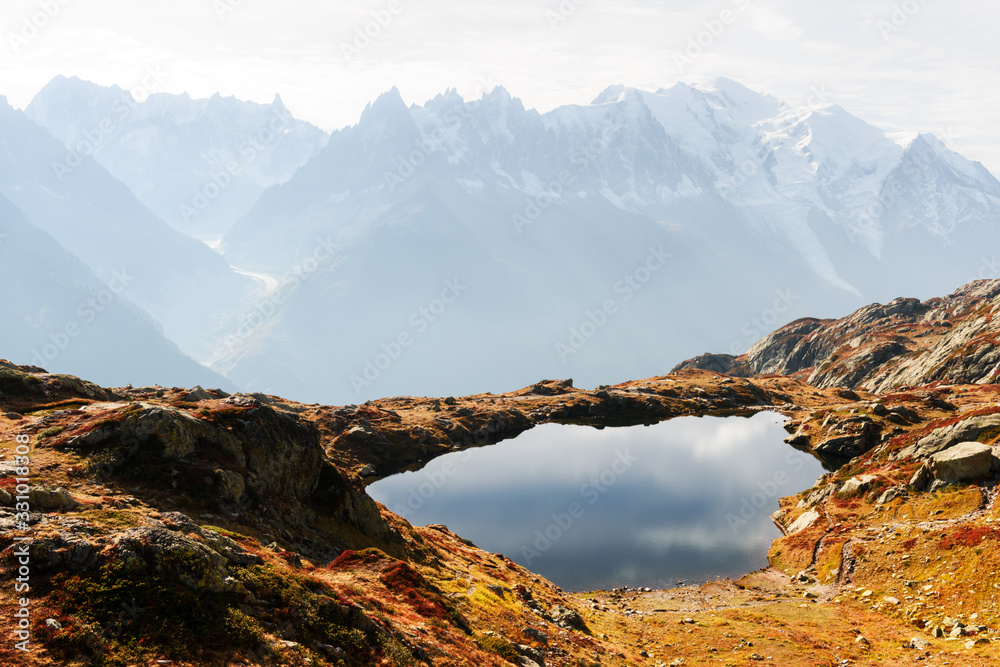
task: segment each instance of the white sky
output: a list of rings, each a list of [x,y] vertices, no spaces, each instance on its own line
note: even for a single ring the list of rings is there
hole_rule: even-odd
[[[649,89],[725,76],[793,103],[804,103],[820,89],[826,98],[885,130],[936,131],[954,149],[1000,173],[1000,124],[996,123],[1000,89],[1000,3],[969,0],[721,0],[695,3],[670,0],[525,0],[484,1],[432,0],[366,0],[350,3],[297,0],[178,0],[167,2],[113,0],[4,0],[0,15],[0,93],[21,108],[56,74],[74,75],[103,84],[140,88],[146,68],[158,68],[163,78],[155,90],[207,96],[217,91],[268,103],[277,91],[295,115],[330,130],[357,122],[364,105],[395,84],[408,102],[421,103],[452,86],[469,99],[480,94],[484,86],[502,84],[529,107],[544,111],[564,103],[587,103],[609,84],[619,83]],[[377,11],[386,12],[391,3],[398,11],[351,63],[340,51]],[[674,57],[727,9],[731,20],[718,37],[704,33],[705,52],[680,70]],[[22,36],[26,23],[46,24],[15,48],[10,36]],[[565,19],[553,27],[548,12]],[[879,20],[898,30],[880,30]]]

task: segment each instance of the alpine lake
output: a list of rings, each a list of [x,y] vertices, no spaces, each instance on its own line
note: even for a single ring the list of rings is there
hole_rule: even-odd
[[[766,566],[769,546],[781,533],[769,517],[778,507],[778,499],[811,487],[824,470],[819,460],[784,443],[783,417],[772,413],[759,413],[751,417],[680,417],[649,426],[609,427],[545,424],[498,444],[442,455],[420,470],[393,475],[368,486],[368,494],[415,525],[442,524],[483,549],[503,555],[570,591],[604,590],[622,586],[664,588],[745,574]]]

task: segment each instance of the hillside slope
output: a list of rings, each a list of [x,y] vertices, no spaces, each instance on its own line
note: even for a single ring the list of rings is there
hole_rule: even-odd
[[[140,203],[127,187],[112,176],[92,158],[71,151],[0,96],[0,192],[16,206],[31,224],[47,233],[105,283],[124,272],[131,277],[123,294],[158,321],[168,337],[190,356],[203,362],[224,312],[252,292],[252,280],[234,273],[223,259],[202,243],[173,229]]]
[[[53,367],[105,384],[146,384],[156,381],[170,385],[195,382],[208,386],[228,387],[228,381],[185,355],[164,336],[162,329],[153,319],[130,302],[123,281],[116,278],[105,284],[79,260],[63,248],[49,235],[30,224],[13,204],[0,194],[0,318],[0,347],[6,355],[24,363]]]
[[[841,387],[822,388],[788,376],[737,378],[697,368],[586,392],[569,381],[543,381],[516,392],[441,399],[399,397],[344,407],[305,405],[270,396],[155,387],[107,389],[73,378],[0,362],[0,439],[8,456],[19,446],[32,475],[27,516],[16,514],[17,468],[9,458],[0,487],[0,564],[11,579],[27,557],[31,575],[28,654],[9,643],[0,646],[1,664],[56,665],[477,665],[748,665],[766,661],[781,665],[994,664],[998,662],[1000,559],[996,484],[1000,470],[1000,386],[940,381],[884,395]],[[414,527],[367,497],[364,481],[412,467],[455,449],[490,445],[547,422],[601,426],[649,423],[682,415],[749,415],[769,410],[787,415],[791,442],[829,457],[832,449],[854,457],[807,489],[781,500],[773,517],[786,534],[770,548],[771,568],[741,578],[667,590],[564,591],[502,556],[485,552],[441,526]],[[939,328],[983,306],[984,284],[951,295]],[[0,589],[1,621],[8,624],[22,606],[9,585]]]

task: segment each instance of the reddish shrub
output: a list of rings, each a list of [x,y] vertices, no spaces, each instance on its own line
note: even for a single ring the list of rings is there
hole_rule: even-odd
[[[833,506],[841,509],[850,510],[857,510],[860,506],[860,499],[845,498],[835,495],[831,502]]]
[[[410,606],[421,616],[428,619],[436,618],[445,621],[450,621],[451,617],[440,598],[430,587],[424,578],[408,564],[404,562],[397,562],[380,575],[380,579],[387,589],[405,599]]]
[[[942,535],[939,545],[942,549],[950,549],[956,546],[971,547],[979,545],[983,540],[989,538],[996,539],[1000,538],[1000,530],[984,526],[961,526],[950,532]]]
[[[389,557],[378,549],[371,548],[360,551],[347,550],[330,564],[330,569],[346,569],[355,568],[364,565],[372,565],[380,561],[389,559]]]
[[[423,577],[405,562],[398,562],[380,575],[380,580],[389,590],[396,591],[409,588],[426,588],[427,584]]]
[[[449,613],[440,600],[430,598],[423,592],[411,588],[404,591],[401,597],[405,598],[415,612],[426,619],[431,619],[436,618],[447,622],[451,620]]]

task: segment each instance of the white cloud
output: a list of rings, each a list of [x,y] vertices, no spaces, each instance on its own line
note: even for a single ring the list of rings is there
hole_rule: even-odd
[[[805,29],[796,25],[787,17],[771,8],[765,7],[758,7],[751,10],[754,28],[768,38],[776,40],[796,40],[802,38]]]
[[[577,7],[552,29],[545,12],[560,10],[557,0],[486,1],[474,4],[434,0],[399,0],[402,8],[373,38],[354,64],[345,62],[340,49],[389,5],[387,0],[348,3],[228,1],[238,5],[220,21],[210,0],[177,0],[171,3],[123,3],[110,0],[70,0],[16,54],[8,43],[40,9],[39,0],[8,0],[0,11],[0,92],[22,107],[57,73],[130,86],[150,62],[164,65],[166,90],[206,97],[217,91],[267,103],[278,91],[293,112],[330,130],[356,121],[367,102],[396,84],[408,102],[421,102],[452,86],[471,96],[484,77],[503,84],[528,106],[546,110],[560,104],[587,102],[610,83],[622,83],[651,89],[724,75],[793,102],[804,100],[814,87],[823,86],[833,101],[872,123],[891,130],[952,129],[956,149],[1000,172],[1000,130],[994,122],[1000,87],[1000,57],[992,32],[1000,20],[1000,5],[963,0],[921,4],[919,10],[902,16],[893,8],[903,3],[842,0],[835,3],[805,3],[788,0],[736,0],[708,5],[668,0],[566,0]],[[690,70],[678,73],[672,57],[726,8],[740,18],[714,40]]]

